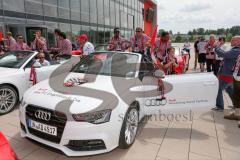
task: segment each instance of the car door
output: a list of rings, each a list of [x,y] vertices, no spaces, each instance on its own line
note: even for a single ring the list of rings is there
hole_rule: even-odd
[[[170,75],[166,76],[163,80],[164,88],[164,97],[167,98],[163,101],[158,101],[159,97],[161,97],[161,95],[159,92],[159,96],[148,98],[145,99],[145,110],[147,114],[151,113],[151,114],[159,112],[159,110],[168,109],[178,109],[185,108],[202,107],[215,106],[218,88],[218,81],[216,77],[211,73],[191,73],[193,74]],[[153,83],[154,81],[155,77],[154,79],[153,77]],[[148,100],[150,99],[151,101]]]

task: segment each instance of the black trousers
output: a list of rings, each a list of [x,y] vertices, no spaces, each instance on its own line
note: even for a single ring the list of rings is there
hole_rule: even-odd
[[[216,60],[215,62],[214,75],[216,75],[217,77],[220,67],[220,65],[222,61],[220,60]]]
[[[240,108],[240,81],[238,81],[234,80],[233,87],[234,90],[233,95],[233,104],[235,108]]]
[[[213,59],[206,59],[207,68],[207,72],[211,72],[215,70],[215,60]]]

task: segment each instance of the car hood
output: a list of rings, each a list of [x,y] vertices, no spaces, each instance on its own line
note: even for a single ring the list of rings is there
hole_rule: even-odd
[[[46,80],[39,83],[31,88],[25,93],[24,100],[26,103],[46,108],[54,110],[66,110],[66,108],[61,108],[60,105],[64,101],[66,102],[65,106],[68,106],[66,100],[71,101],[68,111],[72,114],[90,112],[107,109],[113,109],[118,104],[119,100],[119,94],[123,94],[124,90],[121,91],[121,93],[117,93],[113,85],[112,81],[111,76],[104,76],[98,75],[94,82],[86,82],[77,86],[71,87],[67,87],[63,85],[70,79],[75,78],[83,78],[85,75],[77,73],[72,73],[67,76],[64,82],[59,83],[63,86],[54,88],[52,84],[51,80]],[[128,85],[134,85],[134,80]],[[64,88],[60,92],[59,88]],[[74,90],[72,93],[72,89]],[[121,79],[123,78],[118,78]]]
[[[15,68],[12,68],[0,67],[0,71],[1,77],[3,76],[7,76],[11,74],[14,74],[19,70]]]

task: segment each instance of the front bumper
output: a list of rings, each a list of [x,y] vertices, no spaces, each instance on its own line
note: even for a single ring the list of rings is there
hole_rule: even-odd
[[[41,137],[38,131],[38,134],[31,132],[27,125],[26,119],[28,118],[26,115],[26,106],[20,108],[21,137],[27,137],[41,143],[46,145],[57,149],[61,151],[68,156],[81,156],[94,155],[108,152],[112,150],[118,146],[119,137],[122,121],[118,119],[116,112],[112,112],[111,118],[109,122],[97,125],[84,122],[80,122],[72,121],[67,120],[63,129],[62,135],[59,138],[59,142],[55,140],[50,137],[44,137],[44,135],[49,136],[43,133]],[[116,116],[117,118],[112,118]]]

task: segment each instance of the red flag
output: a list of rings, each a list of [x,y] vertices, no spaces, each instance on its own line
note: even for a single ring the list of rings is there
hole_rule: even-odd
[[[154,54],[154,48],[155,42],[157,35],[157,33],[158,25],[157,25],[152,35],[150,42],[150,45],[151,49],[150,47],[151,57],[152,59],[154,64],[157,65],[161,70],[162,66],[159,60],[157,60]]]
[[[31,66],[30,75],[30,81],[32,81],[32,83],[34,86],[37,82],[37,78],[36,73],[34,66],[34,65]]]

